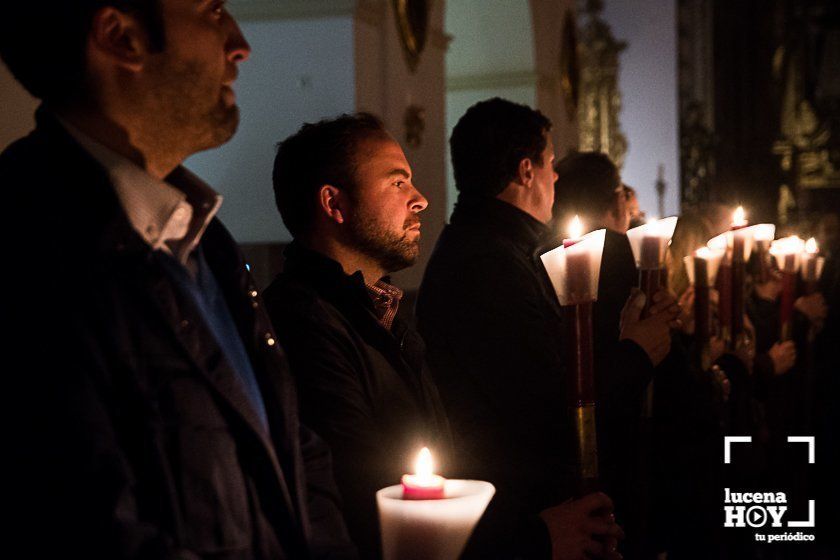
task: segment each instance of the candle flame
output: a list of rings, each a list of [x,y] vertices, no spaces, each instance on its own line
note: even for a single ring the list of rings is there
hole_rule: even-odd
[[[814,237],[809,238],[805,244],[805,251],[810,254],[816,254],[818,251],[818,245]]]
[[[421,480],[430,480],[433,476],[433,462],[430,450],[426,447],[423,447],[421,451],[419,452],[417,460],[415,464],[415,475]]]
[[[574,240],[582,237],[583,233],[583,225],[578,215],[575,215],[571,221],[568,227],[568,231],[570,238]]]
[[[733,214],[733,225],[740,226],[746,225],[745,212],[743,206],[738,206]]]

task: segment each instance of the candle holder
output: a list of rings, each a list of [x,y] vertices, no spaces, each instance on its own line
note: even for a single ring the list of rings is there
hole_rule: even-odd
[[[646,302],[641,314],[643,318],[648,316],[653,296],[666,282],[665,260],[668,246],[673,235],[678,220],[677,216],[656,220],[652,220],[641,226],[628,230],[627,234],[639,273],[639,287],[646,297]],[[653,411],[653,382],[651,381],[646,390],[643,406],[643,416],[651,419]]]
[[[736,351],[748,343],[744,327],[746,276],[746,264],[749,260],[752,248],[755,230],[755,226],[746,226],[747,221],[743,220],[739,223],[732,224],[730,231],[726,234],[727,243],[731,256],[731,271],[732,277],[731,282],[732,298],[730,350]]]
[[[376,495],[380,524],[384,560],[456,560],[462,552],[474,528],[495,493],[495,488],[491,483],[483,481],[450,479],[445,481],[444,497],[440,499],[416,500],[403,499],[403,485],[395,485],[379,490]]]
[[[561,246],[542,255],[541,258],[559,300],[563,315],[564,341],[567,353],[566,362],[569,368],[567,377],[569,402],[575,428],[579,470],[579,494],[587,493],[597,487],[598,473],[597,442],[595,420],[596,400],[595,396],[592,337],[592,303],[597,300],[599,274],[606,230],[602,229],[586,234],[578,240],[568,240]]]
[[[810,238],[805,244],[805,249],[801,256],[801,273],[804,285],[804,291],[807,296],[817,291],[817,285],[821,277],[825,261],[824,257],[820,256],[818,246],[814,238]]]
[[[640,276],[639,288],[647,295],[647,302],[642,315],[646,315],[651,302],[651,298],[663,283],[666,251],[674,232],[678,219],[677,217],[670,217],[657,220],[652,220],[641,226],[628,230],[627,234]]]
[[[716,282],[716,286],[718,293],[718,321],[720,332],[720,336],[727,348],[731,347],[732,337],[732,263],[730,246],[727,239],[729,232],[725,232],[707,241],[707,247],[714,251],[723,251],[723,257],[720,262]]]
[[[769,251],[771,244],[775,237],[775,232],[776,226],[773,224],[758,224],[750,227],[753,231],[753,246],[759,266],[758,275],[758,283],[767,283],[771,278],[771,258]]]
[[[772,242],[770,252],[776,260],[778,268],[782,276],[782,285],[780,307],[780,339],[784,341],[792,339],[792,324],[797,276],[805,246],[804,241],[797,236],[789,236]]]
[[[710,344],[712,336],[710,298],[710,292],[715,283],[720,264],[725,254],[725,250],[702,247],[683,259],[689,280],[694,289],[694,313],[696,352],[696,359],[703,371],[711,369],[712,365]]]

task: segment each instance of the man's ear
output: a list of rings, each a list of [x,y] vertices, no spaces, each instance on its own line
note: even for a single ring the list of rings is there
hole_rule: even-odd
[[[535,172],[532,160],[529,158],[523,158],[519,163],[517,174],[516,182],[525,186],[530,186],[533,182],[535,176]]]
[[[342,192],[337,188],[331,185],[323,185],[319,191],[319,208],[321,212],[334,222],[340,224],[344,223],[345,219],[343,212],[343,199]]]
[[[97,11],[93,17],[88,41],[88,45],[99,58],[106,59],[125,70],[136,73],[142,70],[146,57],[150,50],[148,35],[144,27],[137,18],[112,6],[108,6]]]

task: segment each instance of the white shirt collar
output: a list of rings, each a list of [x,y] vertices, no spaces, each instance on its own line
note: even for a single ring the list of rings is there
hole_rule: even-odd
[[[186,264],[188,257],[198,244],[207,226],[217,212],[222,202],[222,196],[185,168],[179,167],[171,176],[177,179],[178,187],[153,177],[136,164],[93,139],[60,117],[60,122],[79,144],[105,168],[111,180],[118,198],[133,228],[153,249],[168,252],[177,258],[182,264]]]

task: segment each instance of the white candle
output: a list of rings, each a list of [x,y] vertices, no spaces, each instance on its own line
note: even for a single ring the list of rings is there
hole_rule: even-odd
[[[431,454],[426,450],[421,454],[423,465],[418,465],[417,474],[403,476],[403,483],[379,490],[376,495],[379,514],[384,560],[457,560],[475,526],[495,493],[494,485],[484,481],[444,479],[431,471]],[[435,499],[405,499],[406,480],[413,485],[419,482],[428,483],[433,486],[440,481],[444,486],[443,497]]]
[[[801,255],[801,271],[803,280],[807,283],[815,283],[820,279],[825,259],[819,255],[819,249],[816,241],[813,237],[808,239],[804,246],[805,250]]]
[[[660,219],[653,219],[641,226],[628,230],[627,235],[639,270],[649,270],[662,268],[665,263],[666,249],[672,238],[678,220],[677,216]]]
[[[600,229],[582,236],[575,243],[566,245],[567,240],[560,246],[542,255],[541,258],[561,305],[573,305],[595,301],[597,297],[599,275],[605,235],[605,229]]]

